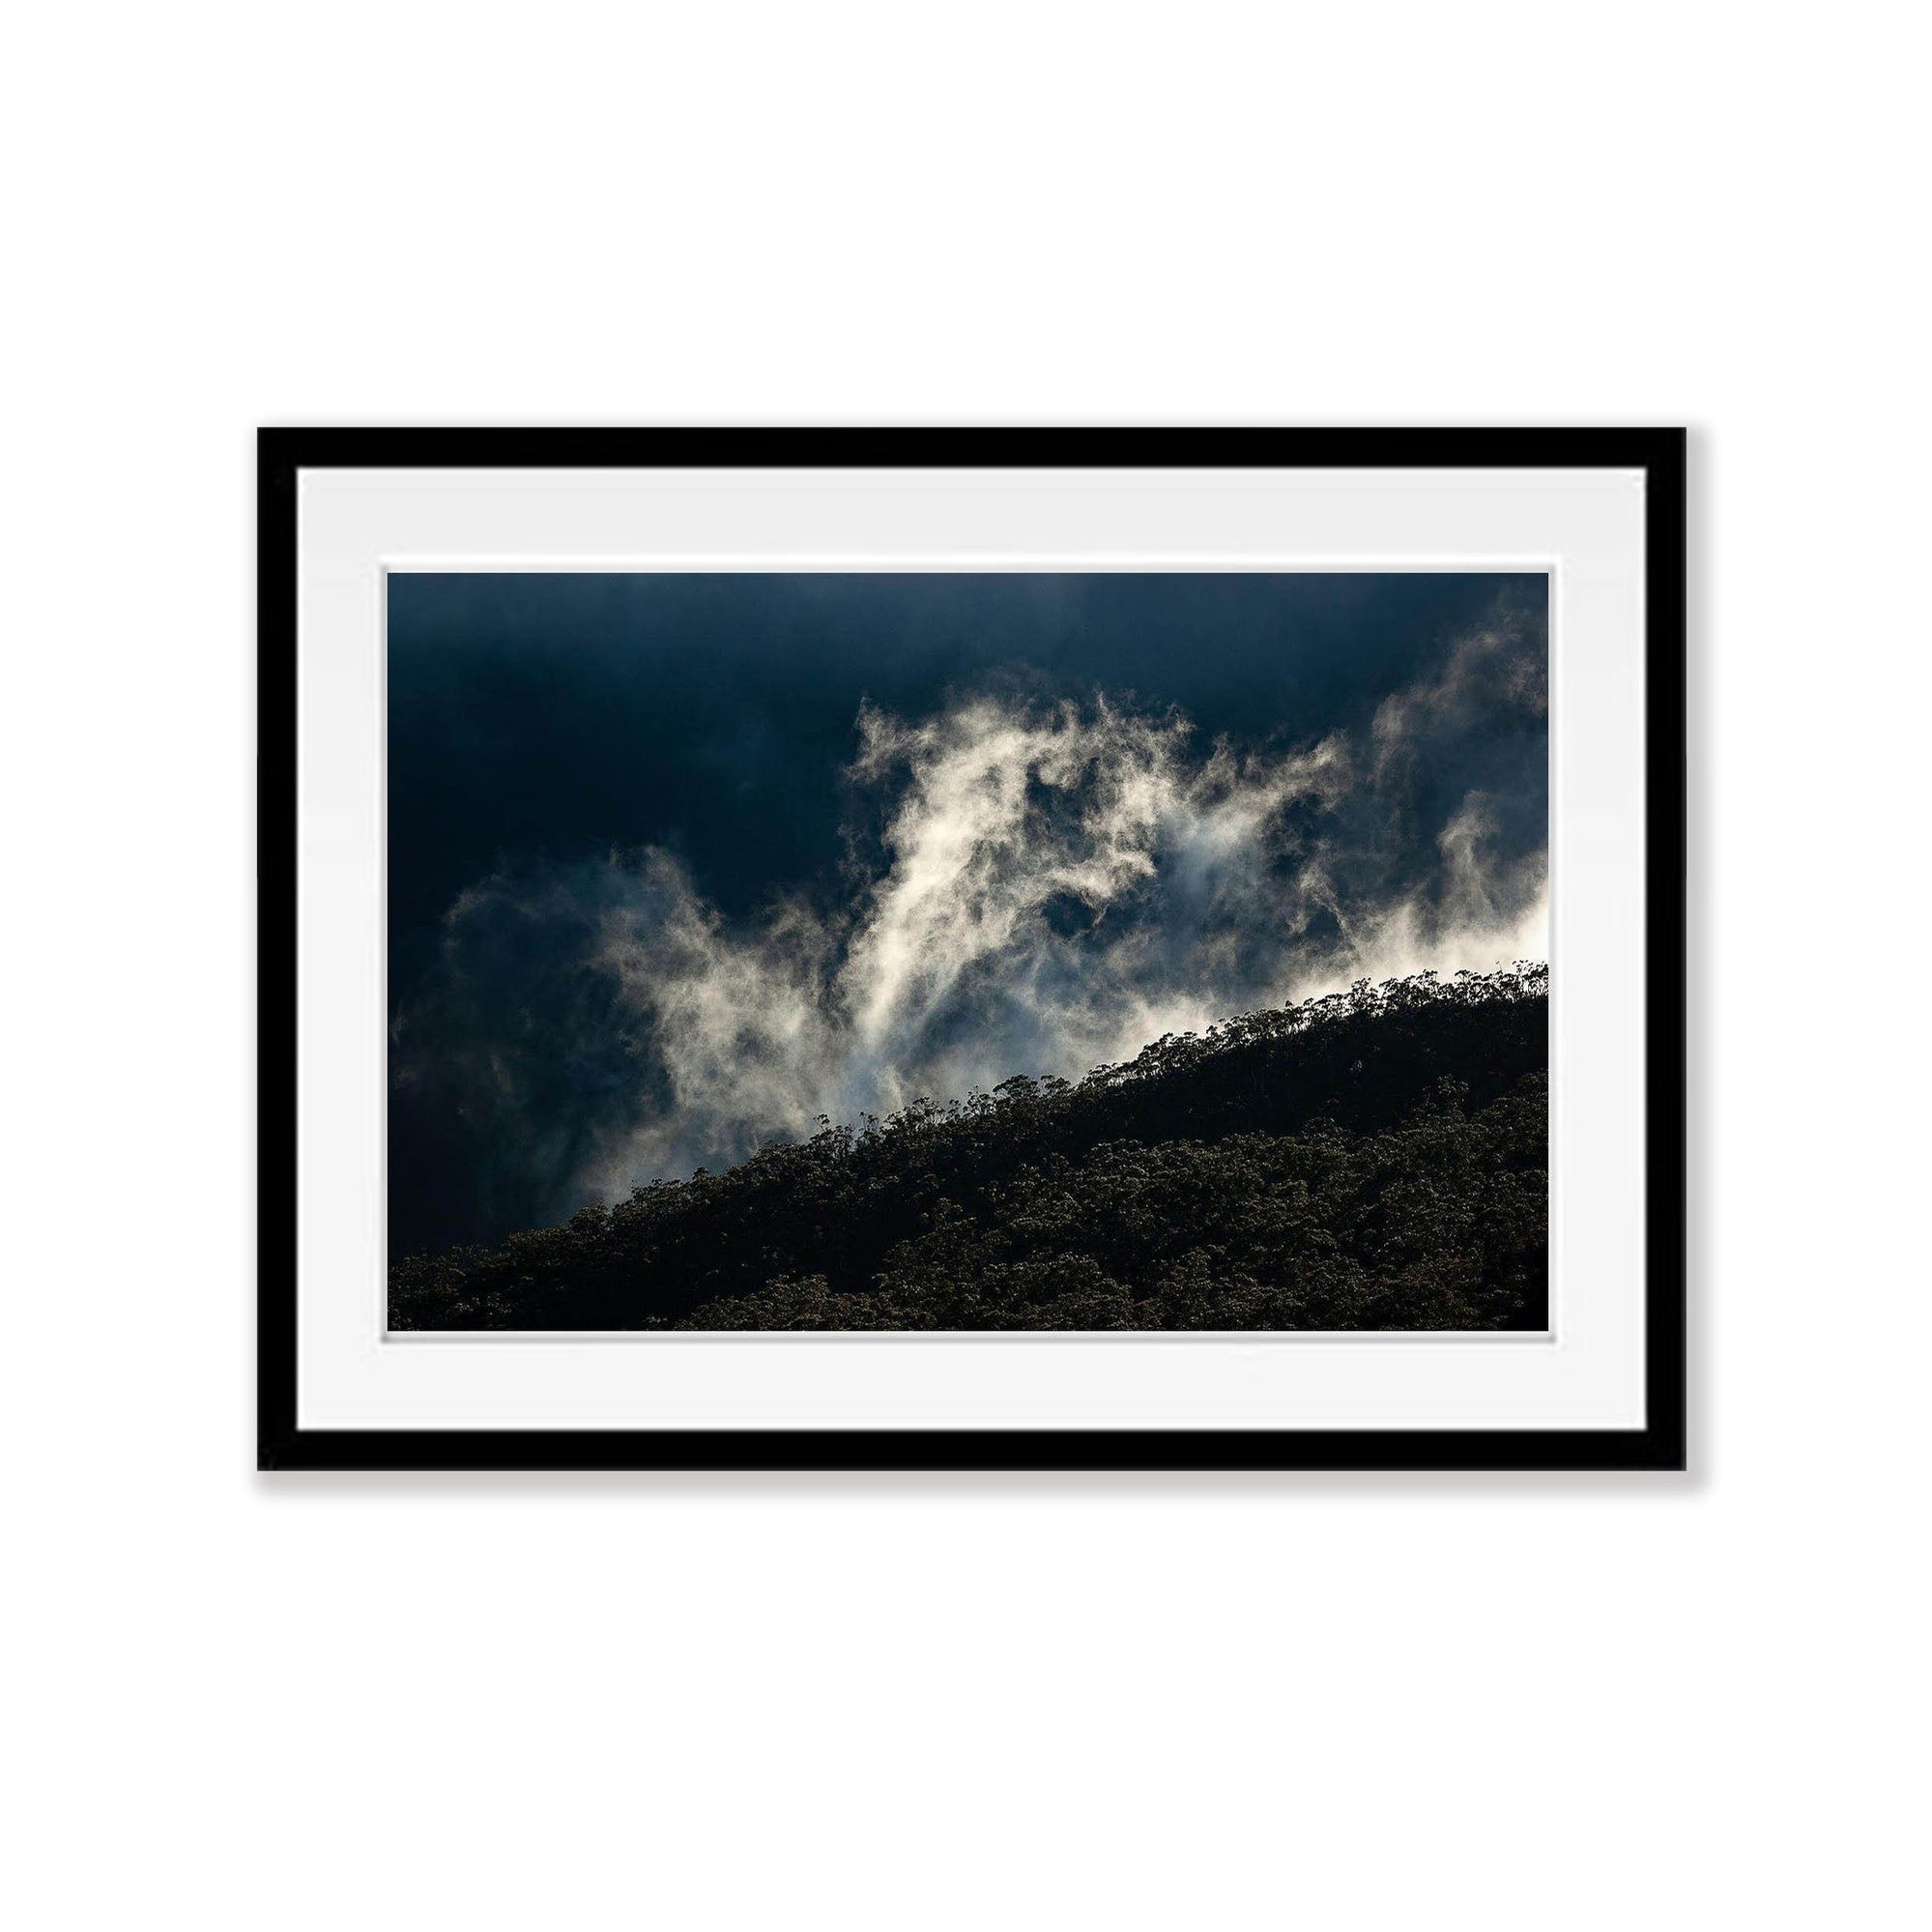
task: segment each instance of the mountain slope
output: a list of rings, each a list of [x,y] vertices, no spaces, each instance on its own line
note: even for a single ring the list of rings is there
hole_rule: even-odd
[[[1170,1037],[1075,1084],[1017,1079],[961,1105],[921,1104],[860,1134],[828,1127],[810,1142],[771,1148],[727,1172],[644,1188],[613,1209],[586,1209],[564,1226],[513,1235],[499,1247],[403,1260],[390,1271],[390,1322],[396,1328],[980,1329],[1543,1327],[1546,1309],[1546,971],[1537,967],[1444,983],[1429,975],[1233,1020],[1203,1034]]]

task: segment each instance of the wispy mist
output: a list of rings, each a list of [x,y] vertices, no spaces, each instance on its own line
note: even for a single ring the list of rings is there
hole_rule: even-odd
[[[1076,702],[967,689],[922,717],[861,706],[845,774],[847,813],[839,886],[774,900],[753,916],[727,917],[671,851],[655,848],[504,872],[476,883],[449,908],[437,966],[397,1015],[394,1073],[484,1132],[505,1173],[546,1189],[552,1216],[652,1178],[734,1162],[771,1139],[807,1135],[821,1113],[844,1120],[990,1087],[1015,1073],[1075,1077],[1168,1033],[1370,977],[1546,955],[1545,794],[1480,755],[1503,719],[1529,730],[1547,705],[1542,624],[1504,615],[1457,639],[1427,675],[1386,697],[1366,733],[1296,737],[1260,719],[1251,741],[1203,740],[1185,714],[1096,691]]]

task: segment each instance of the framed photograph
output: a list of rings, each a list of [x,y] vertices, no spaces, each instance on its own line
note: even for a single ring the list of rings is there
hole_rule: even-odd
[[[262,1468],[1680,1469],[1686,1456],[1684,1188],[1685,440],[1681,430],[268,430],[259,435],[261,1052],[259,1458]]]

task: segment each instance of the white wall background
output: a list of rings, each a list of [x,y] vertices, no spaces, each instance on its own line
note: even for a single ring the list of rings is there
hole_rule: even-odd
[[[10,23],[0,123],[6,166],[0,764],[8,893],[4,1375],[8,1834],[0,1895],[20,1926],[1483,1927],[1900,1926],[1923,1909],[1925,1250],[1925,564],[1922,20],[1903,6],[1047,7],[434,6],[36,8]],[[275,1481],[251,1475],[251,431],[257,421],[1690,422],[1694,442],[1696,1476],[1689,1481]]]

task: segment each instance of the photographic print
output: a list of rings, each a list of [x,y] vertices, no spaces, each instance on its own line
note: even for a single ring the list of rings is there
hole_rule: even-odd
[[[1548,1325],[1549,578],[1543,571],[389,571],[387,575],[388,1325],[391,1332],[962,1332],[1543,1331]]]

